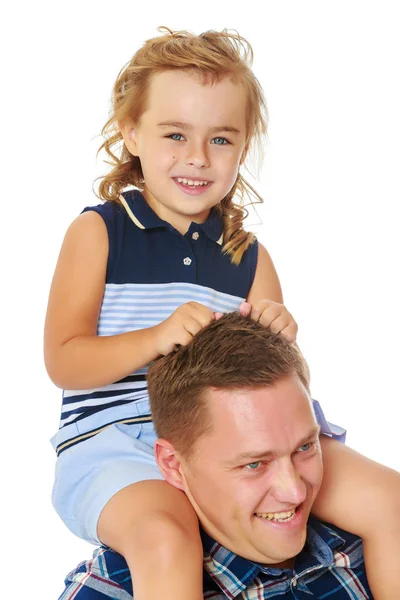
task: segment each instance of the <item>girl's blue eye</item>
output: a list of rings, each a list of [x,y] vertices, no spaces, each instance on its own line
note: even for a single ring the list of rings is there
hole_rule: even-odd
[[[221,137],[217,137],[212,140],[212,143],[219,145],[224,145],[229,144],[228,140],[225,138]]]
[[[179,141],[181,141],[181,139],[184,139],[182,135],[177,133],[173,134],[169,135],[171,136],[167,136],[174,140]]]

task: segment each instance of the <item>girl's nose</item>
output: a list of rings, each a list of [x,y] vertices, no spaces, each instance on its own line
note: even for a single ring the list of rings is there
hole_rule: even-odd
[[[186,164],[194,167],[197,169],[207,168],[209,165],[209,159],[207,154],[204,148],[200,146],[190,146],[188,154],[186,158]]]

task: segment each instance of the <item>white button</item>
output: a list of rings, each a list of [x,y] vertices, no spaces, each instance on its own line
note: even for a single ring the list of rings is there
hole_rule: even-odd
[[[197,240],[199,238],[199,234],[198,232],[194,232],[192,235],[192,239],[195,240]]]
[[[183,260],[184,265],[189,266],[191,264],[192,260],[191,258],[187,257]]]

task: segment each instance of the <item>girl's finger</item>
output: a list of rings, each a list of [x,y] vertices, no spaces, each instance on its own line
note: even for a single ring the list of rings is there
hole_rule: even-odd
[[[282,310],[280,306],[271,305],[266,308],[263,312],[261,312],[257,320],[265,327],[270,327],[273,322],[278,319],[284,319],[284,325],[288,324],[288,320],[285,314],[282,315]],[[252,318],[256,319],[255,314],[254,317],[252,311]]]
[[[296,322],[294,321],[293,321],[279,333],[281,335],[291,343],[295,343],[296,342],[298,327]]]
[[[246,302],[242,302],[240,306],[239,307],[239,311],[242,316],[246,317],[250,315],[252,307],[250,303]]]

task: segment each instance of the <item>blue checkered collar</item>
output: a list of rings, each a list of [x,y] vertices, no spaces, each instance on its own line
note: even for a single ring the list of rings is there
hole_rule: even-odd
[[[130,190],[123,193],[120,197],[121,202],[132,221],[141,229],[167,228],[175,232],[177,231],[167,222],[161,219],[152,209],[148,204],[139,190]],[[186,235],[190,235],[197,230],[203,230],[206,235],[213,241],[221,245],[222,244],[223,224],[221,217],[216,209],[212,209],[208,218],[204,223],[200,224],[192,222]]]
[[[273,568],[262,565],[241,557],[230,551],[211,538],[206,532],[202,531],[202,537],[204,552],[204,567],[209,576],[215,581],[227,597],[234,598],[242,592],[263,572],[271,581],[281,579],[283,575],[302,577],[303,574],[332,565],[335,561],[333,551],[345,546],[346,540],[342,537],[330,526],[310,517],[307,528],[307,537],[305,546],[302,552],[297,556],[294,570]]]

